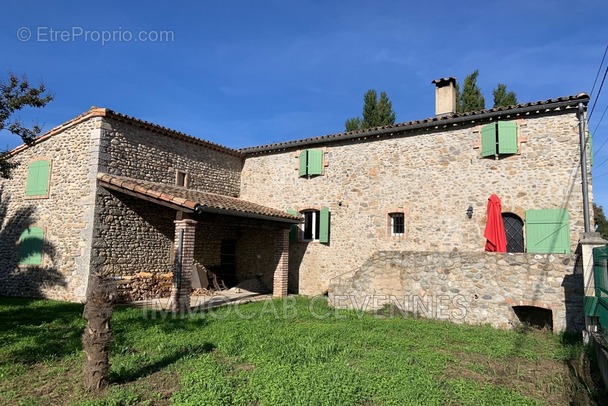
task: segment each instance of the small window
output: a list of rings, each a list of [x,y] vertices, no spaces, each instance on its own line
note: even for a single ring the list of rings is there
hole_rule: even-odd
[[[176,180],[176,185],[179,186],[184,187],[188,187],[188,182],[189,178],[187,172],[177,171]]]
[[[26,187],[26,198],[48,198],[49,194],[50,164],[50,160],[36,160],[38,161],[31,162],[28,167]]]
[[[329,243],[329,220],[330,216],[328,208],[323,208],[320,210],[306,210],[301,213],[304,215],[304,222],[302,225],[302,241],[306,242],[317,241],[324,243]]]
[[[518,151],[518,145],[517,124],[514,122],[496,122],[487,125],[482,128],[481,133],[482,157],[497,156],[501,155],[516,154]]]
[[[315,149],[309,149],[301,152],[299,156],[299,177],[309,176],[323,175],[323,151]]]
[[[20,236],[18,244],[18,252],[19,256],[18,260],[18,264],[23,266],[34,265],[42,265],[42,259],[44,235],[44,229],[40,227],[30,226],[28,229],[24,230]]]
[[[390,221],[390,236],[403,236],[405,232],[405,218],[404,213],[389,213]]]

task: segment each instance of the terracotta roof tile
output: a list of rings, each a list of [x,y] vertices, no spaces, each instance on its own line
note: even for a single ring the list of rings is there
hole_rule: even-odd
[[[103,173],[99,173],[97,177],[101,184],[118,190],[129,191],[142,196],[159,200],[159,204],[164,202],[179,206],[192,211],[211,212],[235,216],[252,217],[285,222],[296,223],[301,220],[299,216],[294,216],[280,210],[267,207],[241,199],[217,194],[209,193],[177,186],[151,182]]]

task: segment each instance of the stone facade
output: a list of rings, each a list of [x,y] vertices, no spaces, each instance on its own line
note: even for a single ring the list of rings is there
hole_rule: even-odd
[[[309,178],[298,176],[298,149],[285,147],[258,154],[248,154],[243,168],[241,195],[244,199],[284,209],[302,210],[329,207],[331,214],[331,240],[329,244],[297,242],[290,247],[290,288],[304,294],[319,294],[327,291],[331,280],[344,272],[354,272],[378,251],[480,252],[484,250],[487,199],[492,194],[497,194],[502,201],[503,212],[513,212],[524,220],[526,209],[567,208],[570,216],[570,249],[574,252],[583,229],[582,197],[580,174],[578,123],[577,112],[573,109],[516,119],[519,131],[519,153],[498,159],[480,158],[480,128],[490,122],[481,120],[445,128],[438,126],[380,138],[371,136],[356,140],[325,142],[321,140],[301,148],[323,149],[325,165],[323,175]],[[388,230],[390,212],[403,212],[405,216],[405,234],[401,237],[390,237]],[[469,204],[474,210],[471,220],[465,215]]]
[[[149,285],[151,291],[167,293],[166,276],[175,271],[176,224],[194,220],[188,234],[188,261],[193,260],[216,272],[227,264],[221,247],[232,246],[234,259],[234,282],[257,277],[278,296],[290,292],[314,295],[328,292],[333,299],[344,294],[358,302],[371,295],[418,295],[457,294],[467,298],[468,322],[506,326],[513,321],[512,306],[527,305],[551,309],[557,330],[580,326],[582,278],[575,268],[576,255],[492,255],[484,254],[487,199],[492,193],[500,196],[503,212],[513,213],[525,220],[526,210],[568,209],[570,253],[576,253],[583,228],[583,205],[580,179],[579,122],[575,108],[579,96],[558,107],[517,109],[458,117],[454,122],[441,118],[386,129],[286,143],[265,148],[236,151],[104,109],[94,109],[50,132],[33,146],[16,150],[11,158],[26,163],[15,170],[13,179],[2,182],[1,208],[4,214],[0,250],[0,294],[42,296],[70,300],[83,300],[89,268],[109,263],[133,290]],[[252,216],[247,213],[197,211],[193,201],[190,209],[147,195],[97,182],[98,172],[165,185],[175,185],[183,180],[189,189],[233,197],[283,211],[329,208],[329,243],[304,242],[302,230],[295,242],[289,242],[288,223]],[[518,153],[489,158],[481,158],[481,128],[497,120],[517,123]],[[45,253],[42,269],[17,266],[17,238],[29,224],[45,228]],[[52,160],[50,195],[44,198],[26,199],[24,189],[28,163],[41,157]],[[300,152],[310,148],[322,151],[321,176],[299,176]],[[390,213],[403,213],[405,222],[403,235],[390,235]],[[467,216],[467,207],[473,206],[472,217]]]
[[[11,159],[20,164],[14,171],[10,180],[1,180],[2,195],[0,199],[2,222],[0,233],[0,295],[44,296],[55,299],[77,301],[84,299],[88,277],[90,252],[92,241],[93,217],[97,166],[94,157],[98,148],[101,119],[91,119],[76,124],[64,130],[59,129],[49,139],[22,150]],[[42,266],[18,266],[18,251],[17,242],[21,233],[31,225],[45,229]],[[48,198],[28,198],[25,194],[28,164],[39,159],[47,159],[51,162]]]
[[[201,146],[187,140],[177,139],[152,129],[138,127],[132,124],[120,122],[116,119],[104,117],[101,161],[101,171],[111,174],[160,183],[175,184],[178,170],[188,174],[188,187],[201,191],[226,195],[235,197],[239,196],[242,159],[236,151],[221,147],[216,148]]]
[[[517,323],[518,319],[513,310],[513,306],[533,306],[552,310],[553,328],[557,331],[565,330],[578,331],[584,328],[583,305],[583,278],[581,266],[577,266],[577,255],[555,254],[502,254],[478,252],[389,252],[378,252],[370,258],[353,274],[338,276],[331,281],[329,300],[335,306],[341,308],[352,308],[365,311],[373,311],[390,304],[403,312],[415,313],[424,317],[442,318],[457,322],[476,324],[489,324],[495,327],[507,328]]]

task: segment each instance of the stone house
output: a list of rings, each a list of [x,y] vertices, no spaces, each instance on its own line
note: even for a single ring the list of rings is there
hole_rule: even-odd
[[[41,136],[32,147],[21,146],[11,152],[11,158],[21,163],[10,180],[2,181],[1,205],[3,218],[1,235],[0,294],[45,296],[67,300],[83,300],[89,271],[98,264],[112,264],[119,278],[146,272],[153,288],[155,274],[175,276],[179,268],[182,289],[187,292],[193,262],[216,271],[232,284],[257,276],[277,297],[291,292],[312,295],[327,293],[335,306],[372,309],[391,304],[422,314],[506,327],[520,316],[540,317],[556,329],[580,329],[583,325],[583,271],[577,248],[586,226],[581,179],[580,126],[589,97],[585,94],[462,114],[455,113],[454,78],[436,80],[436,115],[432,118],[361,131],[336,134],[235,150],[106,109],[94,108]],[[493,193],[501,199],[509,254],[484,253],[487,200]]]

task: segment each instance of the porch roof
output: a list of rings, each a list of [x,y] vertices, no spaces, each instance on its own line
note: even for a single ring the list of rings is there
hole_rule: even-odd
[[[178,210],[186,212],[193,212],[199,214],[207,212],[231,216],[251,218],[296,224],[301,222],[301,218],[282,211],[257,204],[238,198],[200,191],[183,187],[146,181],[104,173],[100,173],[96,176],[101,185],[107,188]]]

